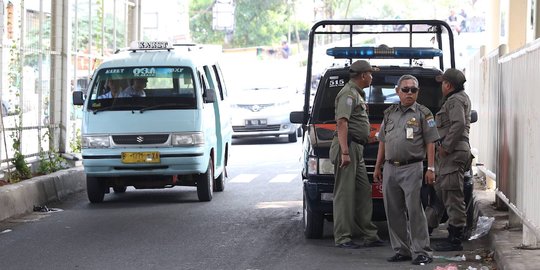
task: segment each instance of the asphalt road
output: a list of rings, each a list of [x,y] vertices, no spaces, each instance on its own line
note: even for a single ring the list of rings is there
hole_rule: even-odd
[[[38,213],[0,223],[0,269],[222,269],[433,269],[437,266],[445,267],[453,263],[466,270],[468,266],[477,267],[488,264],[473,257],[481,253],[485,243],[473,241],[466,244],[467,252],[436,254],[447,258],[466,253],[467,262],[453,262],[439,257],[434,263],[427,266],[413,266],[409,262],[389,264],[386,259],[394,254],[390,246],[352,250],[334,248],[331,229],[332,223],[326,221],[324,238],[317,240],[305,240],[302,233],[302,195],[299,158],[301,149],[301,139],[296,143],[288,143],[286,137],[236,140],[231,153],[228,182],[224,192],[215,193],[213,201],[203,203],[198,201],[195,187],[179,187],[163,190],[140,190],[130,189],[124,194],[108,194],[103,204],[90,204],[84,192],[73,195],[68,200],[47,206],[62,211]],[[386,223],[379,223],[381,236],[387,239]]]

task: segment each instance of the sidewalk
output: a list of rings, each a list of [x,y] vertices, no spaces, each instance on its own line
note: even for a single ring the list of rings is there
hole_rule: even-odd
[[[37,177],[14,184],[0,187],[0,222],[12,217],[23,215],[32,212],[34,206],[41,206],[53,201],[59,201],[64,199],[71,194],[82,191],[86,188],[84,171],[82,166],[76,167],[56,172],[52,174]],[[521,245],[522,233],[521,228],[517,229],[507,229],[506,225],[508,221],[508,213],[503,211],[497,211],[492,206],[495,201],[495,192],[491,191],[475,190],[473,196],[475,211],[477,217],[481,216],[496,217],[488,236],[490,248],[494,252],[498,270],[523,270],[540,269],[540,250],[526,250],[517,248]]]
[[[47,175],[40,176],[25,180],[15,184],[6,185],[0,187],[0,222],[9,218],[25,214],[32,212],[34,206],[41,206],[53,201],[59,201],[64,199],[71,194],[84,190],[86,186],[84,170],[82,166],[78,166],[70,169],[63,170]]]
[[[489,244],[492,250],[495,254],[495,259],[498,270],[523,270],[540,269],[540,250],[528,250],[519,248],[522,242],[522,228],[507,229],[508,219],[508,211],[497,211],[493,206],[496,196],[494,191],[474,190],[474,204],[476,216],[483,216],[494,217],[495,219],[488,236],[483,236],[489,238]]]

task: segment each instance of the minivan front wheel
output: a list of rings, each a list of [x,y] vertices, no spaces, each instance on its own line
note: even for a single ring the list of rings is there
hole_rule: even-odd
[[[88,198],[91,203],[99,203],[103,202],[105,193],[105,183],[104,179],[97,177],[88,177],[88,175],[86,180],[87,188],[87,194]]]
[[[197,194],[200,202],[201,201],[211,201],[213,196],[213,181],[214,183],[213,174],[213,164],[212,159],[210,159],[208,165],[206,172],[195,176],[197,184]]]

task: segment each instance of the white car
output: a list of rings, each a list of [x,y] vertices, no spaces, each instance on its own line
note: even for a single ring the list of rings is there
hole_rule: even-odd
[[[289,142],[296,142],[301,133],[300,125],[291,123],[289,119],[290,112],[298,109],[300,103],[301,95],[296,94],[296,91],[285,82],[281,84],[275,81],[267,82],[259,80],[254,80],[250,84],[245,85],[234,93],[234,98],[231,99],[232,111],[233,138],[248,137],[274,136],[287,135]]]

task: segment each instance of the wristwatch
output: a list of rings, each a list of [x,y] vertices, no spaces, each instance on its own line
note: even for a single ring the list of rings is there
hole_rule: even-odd
[[[435,167],[427,167],[427,170],[432,171],[434,174],[435,172]]]

